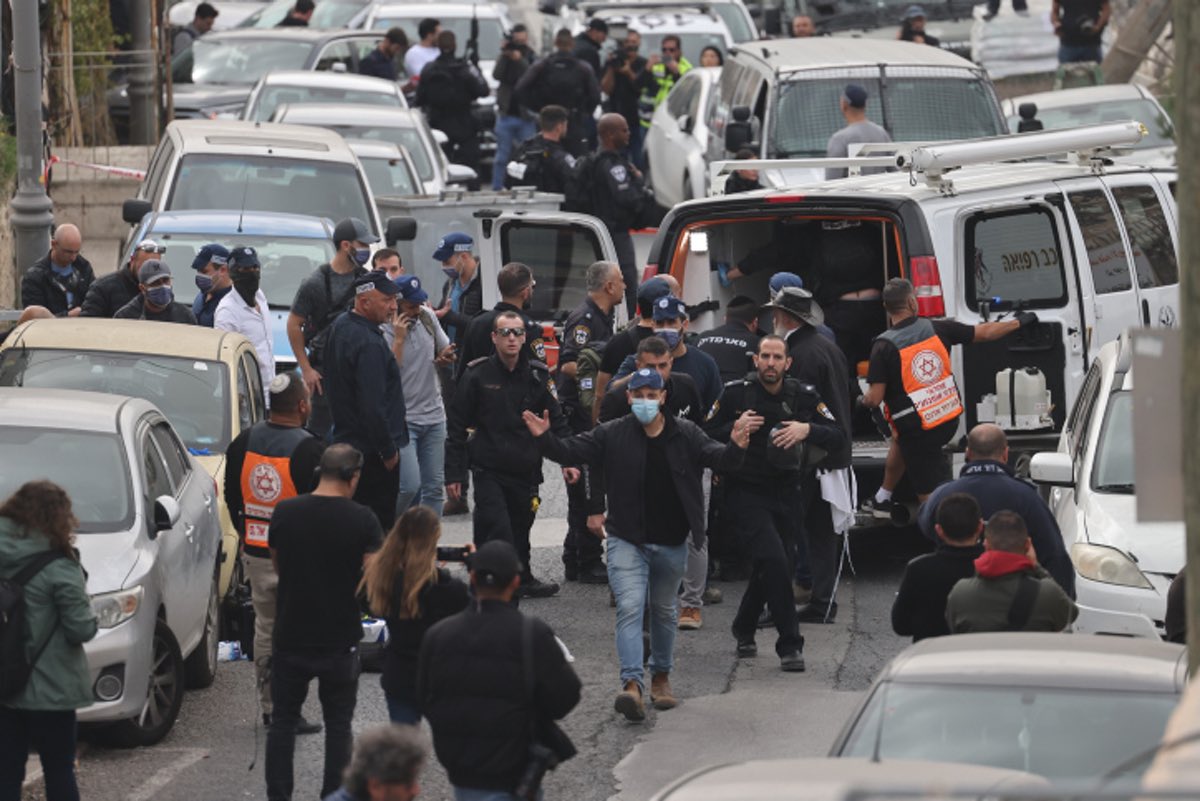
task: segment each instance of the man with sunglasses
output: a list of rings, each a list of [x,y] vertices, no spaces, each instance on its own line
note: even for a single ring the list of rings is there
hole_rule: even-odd
[[[548,597],[558,592],[559,584],[537,580],[531,573],[529,533],[540,502],[537,491],[543,479],[541,454],[522,420],[522,413],[529,410],[540,417],[547,412],[557,435],[564,438],[572,433],[558,403],[552,379],[545,364],[529,359],[525,348],[526,324],[517,311],[501,311],[494,318],[491,336],[495,353],[470,361],[455,390],[448,413],[448,435],[445,470],[447,497],[452,501],[461,497],[468,469],[474,489],[473,530],[476,547],[494,539],[512,543],[524,568],[518,593],[522,597]],[[563,469],[568,481],[578,480],[579,471],[573,467]]]
[[[680,38],[672,33],[663,37],[661,44],[661,54],[650,54],[646,67],[641,74],[639,82],[642,90],[638,105],[640,122],[643,129],[649,129],[655,109],[665,100],[675,83],[694,66],[683,56]]]

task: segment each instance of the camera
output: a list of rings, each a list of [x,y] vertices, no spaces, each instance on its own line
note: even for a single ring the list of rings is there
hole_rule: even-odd
[[[550,748],[535,742],[530,747],[529,760],[518,784],[514,794],[524,801],[537,801],[542,782],[547,772],[557,766],[559,762],[558,755]]]
[[[448,562],[465,562],[470,552],[468,546],[438,546],[436,550],[436,557],[437,561]]]

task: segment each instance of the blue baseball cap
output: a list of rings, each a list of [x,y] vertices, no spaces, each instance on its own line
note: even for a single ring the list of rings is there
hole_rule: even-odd
[[[399,289],[399,294],[402,299],[409,302],[418,303],[422,303],[428,299],[428,294],[421,286],[419,277],[402,275],[393,280]]]
[[[400,294],[400,288],[388,276],[386,272],[381,270],[373,270],[355,280],[354,285],[356,295],[372,290],[376,290],[388,296],[395,296]]]
[[[652,319],[656,322],[688,318],[687,308],[683,301],[671,295],[665,295],[654,302]]]
[[[850,107],[861,109],[866,107],[868,96],[867,90],[859,84],[848,84],[844,89],[844,98]]]
[[[628,384],[628,390],[634,390],[647,387],[654,389],[662,389],[664,385],[662,377],[657,370],[648,368],[642,368],[633,373]]]
[[[443,237],[438,243],[437,247],[432,256],[433,260],[440,262],[444,262],[450,259],[455,253],[470,252],[473,248],[473,239],[468,234],[461,232],[453,232]]]
[[[636,293],[637,305],[643,316],[652,309],[655,301],[670,294],[670,288],[666,281],[659,277],[654,277],[639,286]]]
[[[797,274],[790,272],[779,272],[772,275],[769,281],[769,289],[771,296],[787,287],[804,288],[803,280]]]
[[[229,250],[220,244],[212,243],[204,246],[199,250],[191,265],[193,270],[199,271],[205,268],[210,262],[219,265],[227,265],[229,257]]]
[[[927,16],[921,5],[913,4],[906,9],[903,19],[905,20],[909,20],[917,18],[924,18]]]

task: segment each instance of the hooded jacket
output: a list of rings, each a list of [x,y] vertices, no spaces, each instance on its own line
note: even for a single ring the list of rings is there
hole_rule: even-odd
[[[976,576],[958,582],[951,590],[946,603],[946,621],[952,633],[1011,631],[1009,616],[1021,584],[1026,581],[1036,581],[1038,585],[1030,613],[1022,626],[1015,630],[1057,632],[1062,631],[1078,617],[1078,608],[1049,574],[1025,555],[989,549],[974,561]]]
[[[26,654],[31,660],[44,641],[45,649],[34,665],[27,684],[20,693],[4,701],[4,706],[19,709],[49,711],[75,710],[93,704],[89,669],[82,644],[93,638],[97,631],[97,620],[87,591],[84,573],[78,560],[59,557],[46,565],[24,585],[27,627]],[[0,577],[12,578],[36,555],[50,550],[50,541],[38,531],[25,535],[21,527],[8,518],[0,517]]]

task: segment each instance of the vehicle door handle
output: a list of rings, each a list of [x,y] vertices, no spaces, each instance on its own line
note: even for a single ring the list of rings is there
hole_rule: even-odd
[[[213,496],[207,493],[203,495],[204,502],[207,507],[211,508],[213,503]]]
[[[190,523],[184,525],[184,530],[185,536],[191,541],[195,532],[195,525]]]
[[[1150,326],[1150,307],[1147,299],[1142,300],[1143,323],[1146,327]]]

